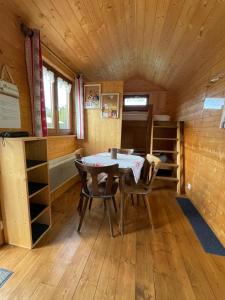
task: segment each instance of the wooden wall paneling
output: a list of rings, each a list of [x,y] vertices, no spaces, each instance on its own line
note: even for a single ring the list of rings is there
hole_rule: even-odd
[[[148,80],[147,80],[140,76],[133,76],[125,81],[124,84],[124,93],[125,95],[134,94],[148,94],[149,96],[150,102],[153,106],[153,114],[166,114],[169,112],[169,108],[167,102],[167,100],[168,92],[160,86],[159,86]]]
[[[70,35],[68,31],[64,31],[62,35],[61,27],[55,28],[56,23],[52,24],[53,19],[52,15],[47,15],[45,11],[41,11],[37,5],[33,1],[29,3],[23,0],[18,2],[14,1],[11,1],[7,4],[11,10],[15,12],[20,15],[20,21],[25,23],[32,28],[37,28],[41,30],[41,36],[42,42],[49,48],[53,50],[58,56],[75,70],[81,69],[81,62],[84,61],[84,57],[77,55],[71,62],[69,58],[73,55],[74,50],[69,47],[67,43],[68,39],[70,39]],[[75,40],[73,40],[73,46],[77,49],[81,49],[77,45]],[[58,21],[58,25],[61,25],[60,18]],[[85,72],[85,65],[83,68]]]
[[[71,135],[72,136],[49,136],[48,139],[47,143],[48,147],[48,158],[49,160],[57,158],[71,153],[75,151],[78,147],[78,143],[75,136]]]
[[[61,58],[60,58],[51,51],[46,45],[42,44],[42,53],[43,61],[47,63],[47,64],[51,66],[57,71],[63,75],[67,78],[72,81],[74,81],[75,73],[72,69],[61,60]]]
[[[144,37],[143,42],[143,47],[142,52],[143,50],[142,56],[142,60],[138,63],[140,63],[139,68],[139,72],[142,74],[141,70],[145,70],[144,72],[143,75],[145,75],[145,77],[148,77],[147,70],[146,70],[145,69],[147,64],[148,66],[152,42],[155,26],[155,20],[157,5],[157,0],[154,0],[150,1],[146,1],[145,6],[145,28],[143,33]],[[131,36],[132,38],[132,33]]]
[[[163,25],[165,21],[168,8],[169,4],[170,1],[157,0],[157,7],[154,22],[154,30],[150,47],[149,52],[148,60],[146,66],[146,71],[147,78],[152,79],[153,79],[153,74],[149,74],[149,70],[148,72],[147,70],[152,69],[154,68],[154,64],[155,58],[157,54],[157,47],[160,40],[161,33],[163,29]]]
[[[123,76],[119,76],[124,78],[128,78],[132,75],[133,69],[133,65],[129,63],[132,58],[133,60],[134,54],[134,49],[133,45],[134,39],[132,39],[130,34],[127,33],[133,30],[132,29],[135,25],[133,21],[134,19],[134,2],[124,0],[126,1],[113,1],[116,5],[116,21],[118,34],[120,35],[121,50],[122,50],[124,68],[123,69]],[[115,79],[118,79],[117,73]],[[126,25],[129,24],[128,26]]]
[[[157,43],[155,46],[155,51],[152,56],[153,63],[150,65],[152,69],[151,74],[152,72],[153,79],[154,81],[154,77],[160,67],[161,62],[165,60],[161,57],[165,57],[168,52],[168,48],[171,43],[172,38],[177,38],[174,34],[175,28],[176,30],[178,20],[179,18],[185,1],[181,0],[177,0],[175,1],[170,1],[168,6],[164,5],[163,6],[163,7],[166,11],[162,11],[162,8],[160,8],[160,15],[161,13],[159,20],[162,20],[160,26],[164,26],[162,28],[161,34],[156,38],[158,38]],[[163,19],[165,15],[165,19],[163,23],[163,20]]]
[[[85,109],[85,140],[83,146],[87,154],[91,154],[101,152],[108,151],[108,148],[115,147],[119,148],[121,143],[121,137],[122,115],[122,105],[123,85],[123,81],[106,81],[102,82],[97,82],[101,84],[101,89],[102,93],[120,93],[120,111],[118,119],[106,119],[101,117],[101,113],[100,109]]]
[[[163,74],[167,73],[169,66],[170,61],[172,56],[178,47],[180,40],[184,34],[184,33],[186,29],[186,24],[189,24],[194,12],[195,12],[196,8],[196,6],[194,5],[194,1],[185,1],[184,6],[183,4],[182,10],[178,19],[175,27],[173,30],[173,34],[169,40],[166,36],[165,40],[167,44],[164,49],[158,49],[165,52],[162,53],[164,54],[160,54],[163,52],[159,52],[161,57],[162,55],[163,57],[164,59],[159,60],[157,67],[157,72],[155,72],[154,77],[155,75],[154,80],[159,83],[160,75]],[[195,1],[196,4],[198,2],[196,1]]]
[[[197,64],[201,65],[212,57],[214,57],[218,51],[224,44],[224,36],[220,29],[225,26],[224,19],[224,13],[223,8],[221,11],[221,6],[216,5],[211,11],[205,23],[200,29],[199,34],[194,42],[192,42],[193,51],[190,57],[193,57],[191,64],[187,65],[187,59],[183,62],[186,63],[185,72],[190,75],[188,76],[183,73],[181,73],[179,69],[176,71],[180,72],[180,81],[184,83],[184,76],[188,80],[195,69],[195,65]],[[197,46],[199,50],[197,54],[194,53]],[[213,47],[209,47],[209,45],[214,45]],[[182,65],[179,67],[182,68]],[[176,77],[176,72],[175,75]]]
[[[28,2],[24,0],[13,0],[1,4],[3,8],[8,8],[18,15],[18,19],[32,27],[36,27],[41,29],[43,43],[60,57],[76,71],[82,71],[84,75],[89,81],[124,80],[138,74],[168,89],[174,90],[181,87],[201,66],[206,61],[216,53],[225,41],[222,29],[225,25],[224,14],[225,2],[213,0],[209,1],[157,0],[149,1],[145,0],[105,1],[92,0],[76,1],[68,0],[63,2],[58,0],[48,2],[35,0]]]
[[[224,206],[225,204],[225,190],[223,181],[225,173],[225,151],[225,131],[219,127],[222,110],[203,110],[204,97],[225,97],[225,80],[224,78],[215,83],[210,84],[209,80],[219,72],[224,72],[225,68],[225,56],[222,52],[222,49],[219,49],[217,54],[209,60],[194,74],[192,79],[178,90],[177,97],[174,102],[175,112],[178,120],[184,120],[184,152],[185,174],[186,191],[189,196],[223,244],[225,244],[225,226],[222,220],[225,216]],[[192,187],[190,191],[187,188],[187,183],[191,183]],[[225,49],[225,44],[223,50]]]
[[[1,4],[0,15],[0,24],[2,29],[0,35],[1,40],[0,53],[0,69],[5,64],[7,64],[13,77],[15,82],[18,86],[20,95],[20,101],[21,123],[21,129],[27,131],[31,132],[30,102],[29,97],[29,92],[27,82],[26,70],[24,48],[24,37],[20,31],[20,24],[17,16],[5,8],[3,3]],[[1,128],[0,131],[6,130]]]
[[[107,41],[111,43],[114,50],[114,58],[112,62],[112,56],[109,61],[111,61],[114,71],[115,69],[116,78],[112,78],[114,79],[118,79],[118,74],[119,70],[122,71],[124,67],[123,60],[123,50],[121,47],[121,43],[119,31],[121,29],[118,27],[116,15],[116,6],[114,1],[106,2],[108,1],[101,1],[103,2],[98,2],[103,21],[106,27],[108,32],[108,36]],[[104,77],[103,80],[107,79],[108,78]],[[117,41],[117,43],[114,42]]]

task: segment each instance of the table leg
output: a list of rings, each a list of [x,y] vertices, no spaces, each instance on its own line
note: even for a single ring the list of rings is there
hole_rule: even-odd
[[[124,193],[121,189],[120,202],[120,230],[122,237],[124,233],[124,197],[125,199],[124,194]]]
[[[124,234],[124,207],[125,195],[124,191],[125,183],[125,176],[127,175],[123,174],[120,178],[120,230],[122,237]]]

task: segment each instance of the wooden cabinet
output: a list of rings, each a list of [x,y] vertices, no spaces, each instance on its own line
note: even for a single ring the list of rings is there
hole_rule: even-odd
[[[175,186],[178,193],[181,194],[183,187],[183,128],[183,122],[159,121],[153,121],[152,125],[151,144],[151,154],[158,156],[161,160],[161,162],[158,173],[157,172],[156,180],[159,180],[165,183],[166,182],[167,187],[171,186]]]
[[[0,149],[1,175],[1,201],[5,239],[7,243],[21,247],[30,248],[34,247],[39,240],[44,236],[51,226],[51,210],[50,203],[49,182],[47,152],[47,138],[26,137],[28,138],[6,138],[1,142]]]

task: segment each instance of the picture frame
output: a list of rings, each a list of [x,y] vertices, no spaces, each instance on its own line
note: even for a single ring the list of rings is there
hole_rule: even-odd
[[[101,114],[102,118],[113,119],[118,119],[119,117],[119,93],[105,93],[101,94]]]
[[[84,87],[84,108],[87,109],[100,109],[100,104],[101,88],[101,84],[85,84]]]

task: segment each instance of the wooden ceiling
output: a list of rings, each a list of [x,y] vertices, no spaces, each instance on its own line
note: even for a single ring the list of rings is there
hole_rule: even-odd
[[[29,26],[39,28],[41,32],[42,42],[75,71],[82,72],[89,80],[124,80],[133,76],[140,76],[168,89],[176,89],[182,86],[200,67],[205,61],[218,53],[221,49],[225,49],[225,2],[221,0],[99,0],[11,0],[4,3],[16,13],[19,18]]]

